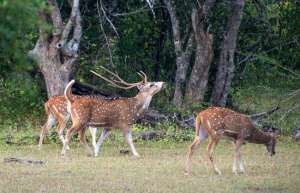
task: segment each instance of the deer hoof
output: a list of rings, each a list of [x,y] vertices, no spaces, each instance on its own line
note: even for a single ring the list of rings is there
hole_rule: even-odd
[[[184,175],[187,176],[191,175],[190,174],[188,171],[184,171]]]
[[[66,150],[70,150],[70,148],[68,144],[66,147]]]
[[[217,175],[222,175],[221,171],[218,169],[216,169],[215,172]]]

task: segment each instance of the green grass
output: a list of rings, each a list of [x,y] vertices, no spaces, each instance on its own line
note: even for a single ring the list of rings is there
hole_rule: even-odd
[[[231,173],[232,159],[232,143],[224,141],[218,145],[215,156],[217,163],[223,174],[219,176],[214,174],[209,166],[204,153],[206,143],[202,144],[193,158],[193,173],[189,176],[184,176],[183,169],[186,151],[189,144],[185,143],[176,144],[172,143],[167,144],[159,143],[137,143],[137,150],[141,154],[141,158],[136,159],[128,155],[119,154],[119,149],[128,149],[124,143],[105,143],[99,158],[87,157],[83,150],[75,144],[71,145],[72,150],[67,157],[60,157],[60,145],[45,145],[42,151],[38,150],[36,146],[15,146],[0,145],[0,192],[47,192],[123,192],[159,192],[163,193],[172,192],[226,192],[230,193],[239,192],[243,193],[252,192],[266,192],[270,193],[285,192],[299,193],[300,186],[299,182],[300,174],[300,144],[292,142],[287,138],[278,143],[277,154],[271,158],[266,155],[264,146],[252,144],[247,144],[242,149],[246,166],[246,174],[235,176]],[[12,163],[5,163],[1,161],[6,157],[15,157],[29,159],[44,160],[45,164],[41,166]]]

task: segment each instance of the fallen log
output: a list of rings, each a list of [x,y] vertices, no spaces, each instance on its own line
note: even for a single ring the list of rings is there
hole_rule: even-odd
[[[195,116],[193,115],[183,118],[177,113],[172,113],[174,114],[168,113],[163,113],[157,110],[153,109],[148,109],[144,114],[138,121],[138,123],[145,123],[153,126],[158,123],[156,122],[170,121],[174,122],[176,125],[182,128],[189,128],[194,127],[195,121]],[[277,106],[269,110],[264,112],[253,114],[248,116],[252,121],[255,125],[259,121],[269,116],[280,109],[280,108],[281,107]]]
[[[138,123],[144,123],[148,124],[152,126],[156,125],[158,121],[159,122],[169,121],[173,122],[180,127],[184,128],[188,128],[193,127],[194,121],[190,121],[194,119],[194,116],[191,116],[186,119],[181,119],[179,115],[175,113],[171,114],[172,113],[163,113],[157,110],[153,109],[148,109],[144,114],[138,121]]]
[[[262,119],[267,117],[269,116],[280,109],[280,108],[281,107],[278,106],[274,107],[270,110],[265,112],[254,114],[248,116],[252,121],[252,122],[256,124],[256,123]]]
[[[7,157],[9,158],[4,158],[4,163],[9,163],[13,162],[13,163],[28,164],[43,165],[44,163],[44,161],[40,160],[29,160],[23,159],[12,157]]]

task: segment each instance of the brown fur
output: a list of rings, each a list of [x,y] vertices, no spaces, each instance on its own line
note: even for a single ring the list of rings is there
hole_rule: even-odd
[[[240,146],[247,141],[253,143],[265,144],[267,147],[267,149],[272,156],[275,152],[275,145],[276,141],[275,137],[271,134],[261,131],[254,126],[249,116],[236,112],[226,108],[216,107],[211,107],[199,113],[196,119],[195,127],[195,131],[196,135],[194,141],[189,148],[187,156],[186,169],[187,175],[190,171],[190,164],[191,158],[195,149],[200,143],[204,139],[203,134],[204,133],[208,134],[209,138],[209,143],[207,148],[208,156],[213,168],[217,173],[221,173],[214,163],[213,156],[213,152],[220,139],[224,137],[232,139],[235,143],[235,163],[241,156],[239,152],[240,150]],[[236,167],[234,171],[236,174]],[[243,165],[242,168],[243,171]]]
[[[49,99],[44,105],[45,107],[45,111],[47,115],[47,120],[45,124],[43,125],[40,136],[39,143],[39,147],[41,147],[43,143],[44,136],[48,133],[48,131],[51,127],[57,123],[58,123],[58,125],[56,131],[58,135],[61,135],[66,126],[66,122],[67,122],[69,118],[68,117],[69,113],[67,111],[67,102],[64,96],[60,96],[54,96]],[[74,95],[73,97],[75,98],[79,98],[81,96]]]
[[[87,96],[72,101],[71,87],[74,82],[70,82],[66,88],[65,93],[66,98],[69,102],[70,107],[70,111],[73,124],[71,128],[68,131],[66,137],[66,145],[68,144],[72,136],[76,132],[80,132],[84,135],[87,126],[96,126],[106,128],[106,129],[117,128],[121,129],[126,137],[129,144],[134,155],[138,155],[133,145],[132,140],[130,128],[135,121],[144,111],[148,106],[150,102],[153,95],[160,91],[164,83],[162,82],[147,82],[138,86],[140,91],[135,97],[129,98],[121,98],[109,100],[100,98],[95,98]],[[81,143],[90,154],[91,152],[89,147],[85,142],[81,140]],[[66,148],[63,148],[62,152],[63,156],[66,152]]]

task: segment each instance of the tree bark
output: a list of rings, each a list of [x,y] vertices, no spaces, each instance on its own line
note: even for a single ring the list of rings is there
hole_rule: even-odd
[[[227,22],[227,26],[224,34],[224,38],[218,64],[218,68],[213,90],[211,98],[211,103],[218,106],[225,106],[227,99],[232,79],[234,75],[234,55],[236,47],[236,42],[239,28],[242,18],[245,1],[243,0],[233,0],[231,13],[232,13],[229,17]]]
[[[170,1],[172,0],[163,0],[165,5],[166,5],[170,18],[172,27],[173,39],[174,46],[175,50],[176,60],[176,67],[175,84],[175,88],[174,95],[172,101],[172,103],[176,106],[181,106],[183,101],[183,96],[184,84],[186,80],[187,69],[188,69],[190,59],[191,55],[191,49],[193,45],[193,34],[190,34],[187,44],[184,49],[183,46],[183,41],[184,41],[181,37],[180,31],[179,20],[176,14],[176,9],[175,5]]]
[[[73,1],[71,14],[67,23],[65,26],[63,24],[61,14],[58,6],[56,0],[48,0],[47,3],[50,8],[50,12],[43,10],[42,9],[39,13],[40,18],[46,23],[52,25],[52,31],[50,32],[44,29],[44,26],[40,26],[39,34],[39,38],[36,44],[34,49],[29,52],[29,56],[36,60],[41,71],[44,77],[47,89],[48,97],[64,94],[63,93],[66,85],[70,79],[74,72],[75,68],[78,58],[79,46],[82,32],[81,31],[81,19],[79,7],[79,0],[75,0]]]
[[[213,56],[213,36],[209,32],[204,30],[204,20],[205,18],[204,9],[201,7],[197,8],[194,8],[192,14],[192,21],[195,38],[197,47],[196,48],[196,56],[195,61],[187,87],[186,98],[191,102],[198,102],[203,100],[207,85],[208,79],[208,74],[210,66]]]

